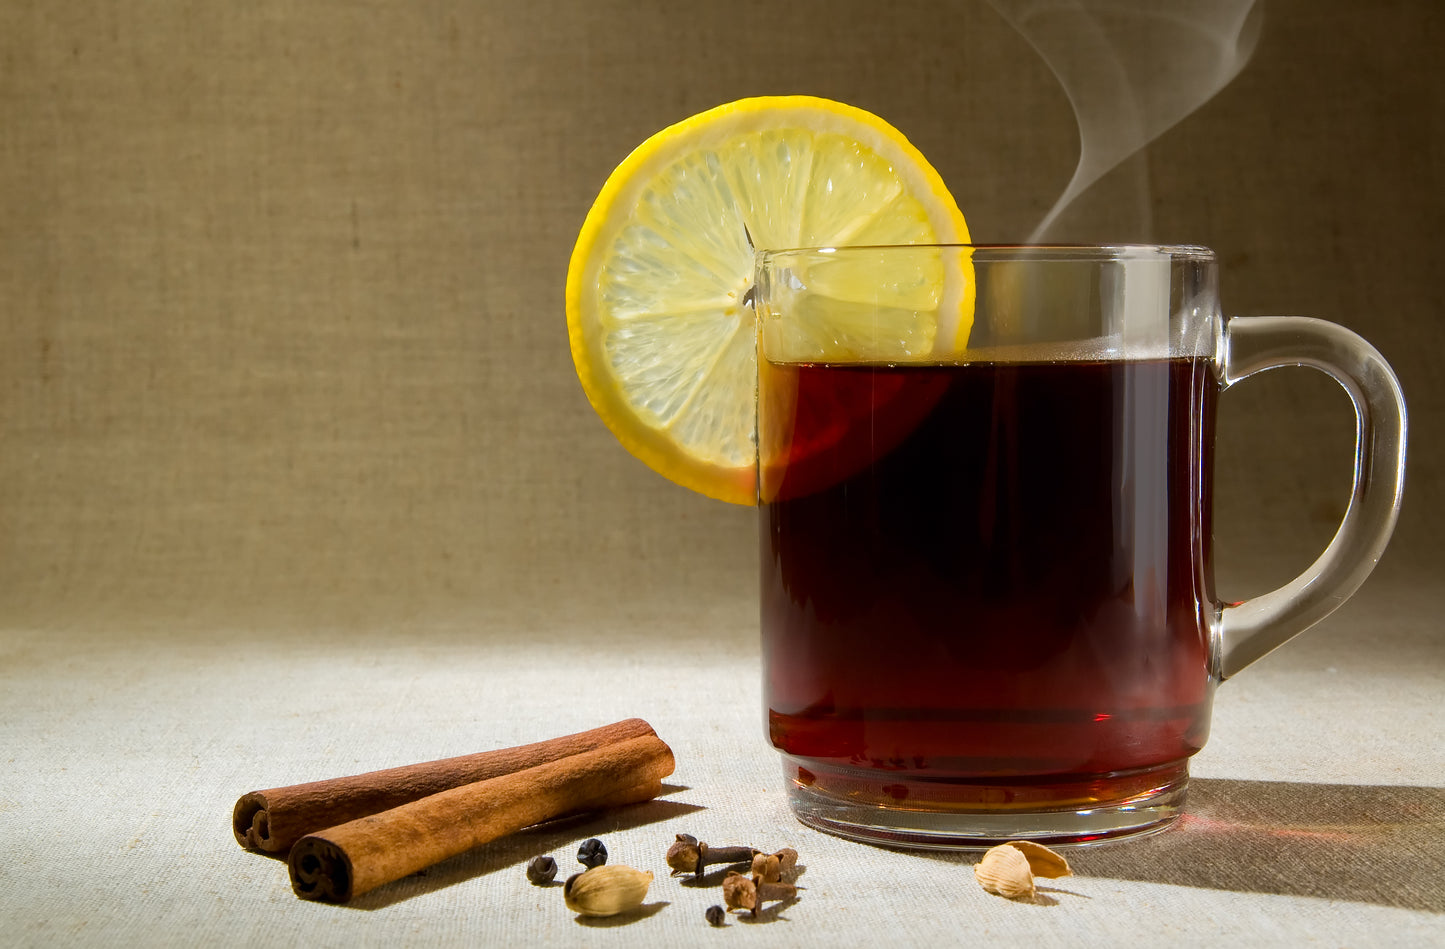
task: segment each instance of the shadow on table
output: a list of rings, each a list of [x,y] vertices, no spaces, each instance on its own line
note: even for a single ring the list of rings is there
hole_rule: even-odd
[[[1244,892],[1320,897],[1445,914],[1445,789],[1430,787],[1362,786],[1210,779],[1192,779],[1185,813],[1169,831],[1134,841],[1082,849],[1068,855],[1079,876],[1102,877]]]
[[[523,867],[535,855],[555,855],[559,864],[558,879],[549,886],[559,887],[571,871],[562,851],[574,850],[583,839],[622,832],[701,810],[702,806],[662,799],[655,800],[599,814],[560,819],[523,830],[366,893],[343,905],[353,909],[375,910],[501,870],[515,872],[519,885],[528,886]],[[664,795],[686,789],[675,786],[664,785]],[[575,868],[578,873],[582,869],[579,863]]]

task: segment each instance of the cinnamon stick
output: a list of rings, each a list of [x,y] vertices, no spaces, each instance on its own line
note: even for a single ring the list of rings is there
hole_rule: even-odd
[[[662,779],[673,772],[674,758],[668,746],[654,735],[633,739],[442,792],[303,837],[292,848],[287,862],[294,893],[304,899],[342,902],[520,829],[564,815],[608,805],[644,801],[660,793]]]
[[[396,807],[445,790],[510,773],[635,738],[656,734],[647,722],[634,718],[586,731],[531,744],[370,772],[363,774],[251,792],[240,797],[233,811],[233,831],[240,846],[269,853],[283,853],[306,834]]]

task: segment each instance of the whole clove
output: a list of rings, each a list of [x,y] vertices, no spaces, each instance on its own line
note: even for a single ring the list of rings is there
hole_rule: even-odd
[[[728,908],[749,910],[755,917],[762,902],[792,899],[796,894],[796,886],[775,882],[757,882],[740,873],[730,872],[723,882],[724,901]]]
[[[722,864],[749,864],[759,852],[756,848],[740,846],[730,847],[712,847],[689,834],[678,834],[675,841],[667,850],[666,861],[674,875],[692,873],[696,877],[701,877],[706,866]]]

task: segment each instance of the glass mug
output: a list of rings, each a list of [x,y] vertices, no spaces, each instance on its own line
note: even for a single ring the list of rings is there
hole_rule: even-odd
[[[974,847],[1014,839],[1076,844],[1161,829],[1178,815],[1186,794],[1189,758],[1205,744],[1215,686],[1331,612],[1363,583],[1393,532],[1405,468],[1405,408],[1397,379],[1375,348],[1339,325],[1296,317],[1222,318],[1213,252],[1190,246],[909,246],[763,251],[752,292],[759,329],[758,416],[763,690],[770,741],[783,756],[791,805],[803,823],[844,837],[897,846]],[[1357,443],[1352,499],[1336,535],[1312,567],[1279,589],[1233,605],[1217,600],[1212,577],[1212,450],[1219,393],[1255,372],[1290,364],[1320,368],[1344,385],[1356,409]]]

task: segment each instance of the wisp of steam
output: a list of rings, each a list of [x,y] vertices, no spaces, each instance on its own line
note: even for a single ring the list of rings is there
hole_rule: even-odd
[[[1070,182],[1029,238],[1030,242],[1044,239],[1064,209],[1091,185],[1214,96],[1240,73],[1254,51],[1263,17],[1254,0],[989,0],[990,4],[1033,46],[1060,82],[1074,112],[1080,137],[1080,157]],[[1143,183],[1141,226],[1148,228],[1147,185]]]

